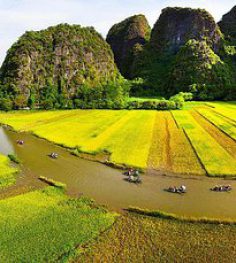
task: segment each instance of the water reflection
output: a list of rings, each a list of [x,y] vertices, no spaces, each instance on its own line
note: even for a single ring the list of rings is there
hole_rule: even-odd
[[[3,127],[0,126],[0,153],[6,155],[13,153],[14,153],[14,148],[12,143],[8,136],[5,132]]]

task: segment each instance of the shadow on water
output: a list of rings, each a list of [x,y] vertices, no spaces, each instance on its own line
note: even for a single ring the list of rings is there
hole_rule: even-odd
[[[125,181],[121,171],[113,169],[102,164],[85,160],[71,155],[67,150],[27,133],[17,133],[0,127],[0,153],[7,154],[14,151],[22,162],[22,173],[18,176],[16,185],[8,188],[0,190],[0,198],[26,192],[30,190],[39,189],[46,185],[38,180],[38,176],[44,176],[62,182],[66,184],[70,195],[75,196],[83,195],[94,199],[99,203],[107,206],[112,209],[117,210],[131,206],[150,209],[159,209],[168,212],[175,213],[179,215],[201,217],[205,216],[215,218],[236,218],[236,209],[235,204],[236,196],[236,181],[226,181],[222,179],[214,179],[203,177],[195,177],[188,179],[179,177],[153,176],[143,175],[143,183],[140,185],[132,184]],[[186,183],[189,192],[185,195],[170,194],[163,190],[169,186],[178,186]],[[217,184],[230,184],[235,188],[231,193],[215,193],[208,190],[213,186]],[[52,152],[56,152],[60,155],[58,159],[52,159],[47,156]],[[21,147],[15,143],[19,139],[25,140],[25,144]]]

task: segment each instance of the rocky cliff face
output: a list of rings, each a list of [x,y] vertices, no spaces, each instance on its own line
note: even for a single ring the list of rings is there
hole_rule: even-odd
[[[225,37],[231,40],[232,40],[236,41],[236,11],[236,6],[234,6],[229,13],[225,14],[222,19],[219,23],[221,30],[225,35]],[[236,44],[236,42],[235,41],[235,46]]]
[[[212,16],[206,11],[201,9],[179,8],[168,8],[162,10],[162,14],[154,26],[151,35],[151,43],[152,47],[156,49],[157,52],[161,51],[165,51],[171,53],[176,53],[185,43],[191,39],[194,39],[199,41],[203,40],[207,40],[207,42],[216,52],[219,48],[219,43],[221,39],[221,33],[219,29]]]
[[[26,32],[9,50],[0,72],[0,79],[5,88],[14,95],[23,94],[27,99],[33,91],[37,96],[43,87],[50,86],[57,93],[62,93],[69,98],[76,92],[76,88],[81,85],[87,84],[91,87],[95,87],[109,81],[113,81],[121,76],[120,75],[114,61],[113,53],[110,47],[100,35],[92,28],[83,28],[78,25],[71,26],[67,24],[63,24],[49,28],[45,30],[34,32]]]
[[[151,29],[149,25],[147,20],[144,15],[135,15],[113,26],[108,33],[107,37],[107,41],[111,46],[114,53],[116,63],[119,69],[123,76],[130,78],[134,60],[137,53],[139,53],[145,43],[146,43],[150,36]]]

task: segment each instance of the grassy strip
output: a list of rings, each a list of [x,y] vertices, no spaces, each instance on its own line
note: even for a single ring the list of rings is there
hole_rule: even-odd
[[[206,175],[205,170],[204,170],[199,162],[198,158],[185,135],[182,129],[179,129],[176,124],[173,118],[173,115],[169,115],[167,119],[168,126],[170,137],[170,144],[172,164],[172,168],[174,173],[188,174],[199,175]]]
[[[43,182],[44,182],[50,186],[53,186],[62,190],[65,190],[66,188],[66,184],[64,184],[60,182],[58,182],[52,179],[46,178],[48,177],[40,176],[39,179],[40,180]]]
[[[17,164],[20,164],[21,163],[18,157],[14,154],[8,154],[8,158],[13,162]]]
[[[112,225],[116,217],[116,214],[108,212],[102,208],[97,207],[92,201],[85,198],[75,199],[71,199],[64,194],[62,190],[54,187],[47,187],[46,189],[29,193],[0,201],[0,234],[1,238],[0,257],[2,262],[54,262],[61,258],[66,259],[75,249],[78,245],[80,246],[92,240]]]
[[[169,213],[164,212],[159,210],[152,210],[142,209],[135,207],[129,207],[127,210],[127,211],[141,215],[147,216],[160,218],[165,219],[181,221],[192,223],[198,223],[217,224],[232,225],[236,225],[236,220],[230,219],[226,219],[224,220],[220,219],[216,219],[201,217],[203,218],[188,217],[180,216],[175,214]]]
[[[8,157],[1,155],[0,156],[0,188],[2,187],[6,187],[14,184],[16,180],[15,176],[18,171],[18,169],[10,166],[10,163]]]

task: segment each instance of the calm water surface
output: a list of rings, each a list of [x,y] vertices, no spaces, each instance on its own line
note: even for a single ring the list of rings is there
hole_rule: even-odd
[[[24,189],[38,189],[46,186],[38,180],[38,176],[44,176],[65,183],[68,188],[68,193],[74,196],[82,195],[92,198],[97,202],[110,208],[118,211],[129,206],[136,206],[141,208],[154,209],[159,209],[168,212],[175,213],[179,215],[201,217],[205,216],[217,218],[236,218],[236,181],[226,181],[222,179],[215,179],[203,177],[179,178],[175,177],[143,175],[143,183],[140,185],[131,184],[125,181],[121,171],[113,169],[101,164],[81,159],[72,155],[66,150],[44,140],[37,138],[30,134],[24,133],[16,133],[0,127],[0,152],[6,155],[15,152],[22,162],[22,173],[18,176],[16,185],[0,191],[0,198],[24,192]],[[187,195],[170,194],[162,190],[173,184],[178,186],[183,184],[187,185],[188,191]],[[234,189],[231,193],[215,193],[208,190],[216,184],[231,184]],[[52,152],[56,152],[60,155],[57,160],[49,159],[48,154]],[[16,144],[16,139],[21,139],[25,141],[24,147]]]

